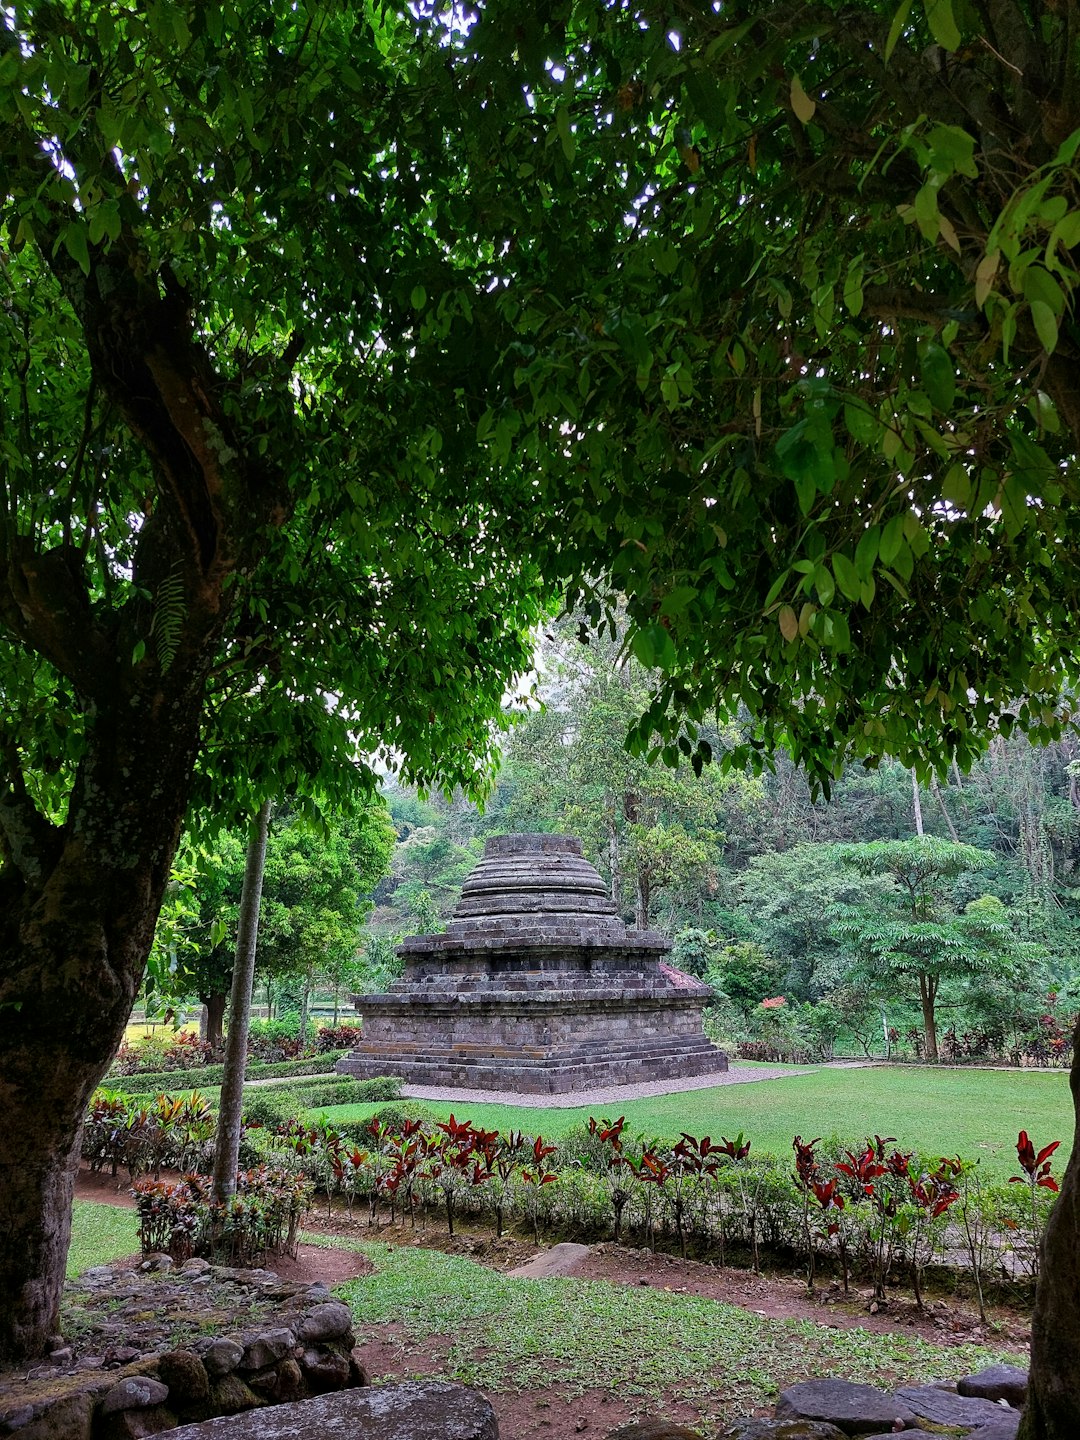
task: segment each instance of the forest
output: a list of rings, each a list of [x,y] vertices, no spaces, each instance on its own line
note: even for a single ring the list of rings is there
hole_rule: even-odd
[[[923,785],[899,762],[846,766],[826,799],[781,752],[758,776],[722,763],[741,737],[715,730],[707,736],[716,760],[696,775],[689,762],[672,769],[628,754],[623,738],[649,687],[649,675],[611,641],[579,645],[567,623],[541,646],[539,690],[545,703],[524,713],[505,741],[501,769],[483,808],[462,796],[426,798],[392,783],[383,790],[398,834],[388,874],[374,889],[375,908],[366,921],[357,985],[377,990],[392,972],[390,939],[444,925],[487,836],[511,830],[564,831],[579,835],[630,923],[658,929],[674,940],[673,964],[707,979],[719,993],[713,1023],[750,1058],[808,1059],[841,1052],[1047,1065],[1068,1058],[1070,1021],[1080,1002],[1074,959],[1080,879],[1080,741],[1072,737],[1038,748],[1021,735],[997,736],[977,765]],[[934,983],[934,1024],[929,1047],[922,1000]]]

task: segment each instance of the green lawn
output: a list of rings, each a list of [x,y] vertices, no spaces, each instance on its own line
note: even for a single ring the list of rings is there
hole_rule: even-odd
[[[953,1070],[910,1066],[797,1072],[779,1079],[693,1091],[626,1103],[627,1131],[675,1138],[680,1131],[731,1137],[742,1130],[758,1152],[789,1153],[793,1135],[838,1137],[854,1141],[876,1134],[896,1137],[902,1146],[926,1152],[981,1158],[986,1169],[1001,1179],[1015,1173],[1015,1143],[1019,1129],[1027,1129],[1038,1147],[1055,1139],[1063,1141],[1053,1168],[1060,1175],[1071,1146],[1073,1122],[1067,1078],[1062,1072]],[[553,1138],[593,1114],[611,1115],[612,1106],[584,1106],[579,1109],[522,1108],[488,1104],[429,1102],[441,1119],[452,1113],[487,1129],[519,1129]],[[354,1128],[378,1106],[366,1105],[334,1107],[324,1112],[340,1129]]]
[[[87,1269],[136,1253],[139,1249],[137,1220],[134,1211],[111,1205],[76,1200],[73,1211],[72,1236],[66,1270],[67,1278],[73,1278]]]
[[[414,1341],[442,1335],[450,1340],[444,1374],[490,1391],[524,1388],[563,1397],[595,1387],[611,1388],[621,1395],[656,1400],[668,1395],[697,1406],[707,1421],[749,1413],[754,1407],[771,1403],[780,1387],[824,1373],[881,1385],[954,1377],[997,1360],[1016,1363],[1016,1356],[971,1345],[937,1347],[905,1334],[873,1335],[861,1329],[837,1330],[807,1321],[779,1321],[708,1299],[642,1287],[622,1287],[572,1278],[540,1280],[511,1279],[465,1258],[405,1247],[353,1243],[373,1259],[377,1272],[337,1288],[352,1308],[362,1348],[364,1327],[400,1322]]]

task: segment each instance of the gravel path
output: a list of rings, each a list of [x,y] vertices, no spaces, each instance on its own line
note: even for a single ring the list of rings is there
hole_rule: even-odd
[[[415,1085],[403,1085],[402,1096],[425,1100],[500,1104],[528,1108],[580,1108],[603,1105],[618,1105],[625,1101],[727,1085],[778,1079],[801,1074],[813,1073],[822,1067],[748,1067],[732,1066],[729,1070],[712,1074],[643,1084],[608,1087],[555,1095],[539,1095]]]

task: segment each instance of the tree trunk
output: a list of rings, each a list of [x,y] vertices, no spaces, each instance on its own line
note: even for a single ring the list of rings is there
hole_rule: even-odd
[[[133,713],[99,712],[90,726],[63,830],[40,829],[33,854],[20,852],[18,862],[0,866],[0,1109],[5,1117],[0,1169],[0,1364],[40,1357],[57,1333],[84,1112],[122,1039],[141,981],[186,806],[201,706],[201,684],[165,707],[160,727]],[[0,817],[9,836],[20,795],[0,785]]]
[[[919,984],[925,1042],[925,1059],[931,1063],[937,1063],[939,1057],[937,1044],[935,1003],[936,987],[930,977],[921,974]]]
[[[911,769],[911,774],[913,797],[913,808],[915,831],[918,837],[925,836],[919,784],[915,770]]]
[[[258,929],[270,810],[270,802],[266,799],[258,812],[249,841],[240,907],[230,1009],[230,1017],[220,1098],[213,1181],[214,1199],[224,1205],[235,1193],[242,1115],[242,1106]]]
[[[1080,1366],[1076,1363],[1080,1348],[1080,1248],[1076,1242],[1080,1236],[1080,1020],[1073,1034],[1073,1055],[1070,1084],[1075,1116],[1073,1149],[1044,1232],[1032,1326],[1028,1398],[1021,1421],[1018,1440],[1074,1440],[1080,1433]]]
[[[227,996],[223,994],[213,994],[199,997],[204,1007],[205,1027],[205,1040],[211,1047],[212,1054],[217,1057],[223,1053],[223,1023]]]
[[[298,1036],[298,1041],[302,1054],[306,1046],[308,1023],[311,983],[309,978],[305,977],[302,988]]]

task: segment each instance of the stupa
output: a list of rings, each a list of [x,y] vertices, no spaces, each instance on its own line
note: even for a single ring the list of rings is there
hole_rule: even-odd
[[[712,996],[708,986],[664,963],[671,943],[656,931],[627,929],[595,868],[583,857],[581,841],[566,835],[514,834],[489,838],[481,861],[468,878],[445,933],[408,937],[398,949],[405,961],[404,975],[385,993],[352,997],[363,1022],[363,1041],[335,1066],[339,1072],[366,1078],[391,1074],[411,1083],[538,1094],[560,1094],[617,1085],[680,1079],[727,1070],[729,1060],[702,1033],[702,1010]]]

